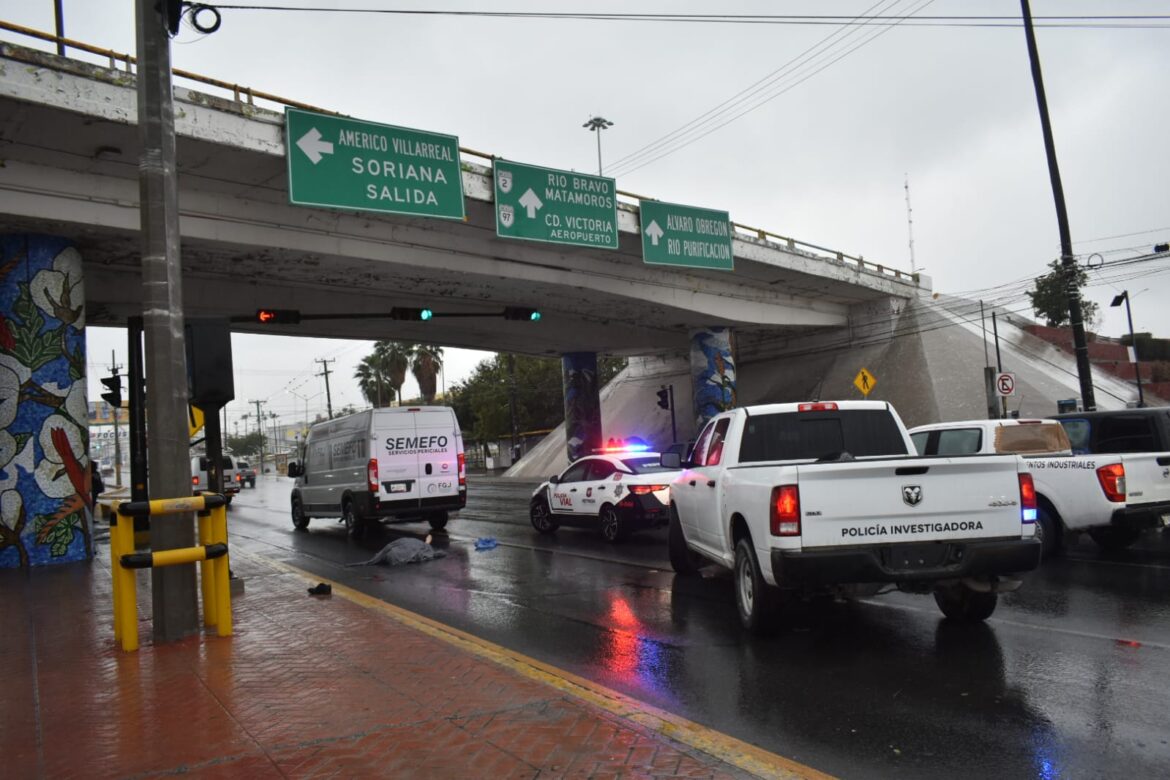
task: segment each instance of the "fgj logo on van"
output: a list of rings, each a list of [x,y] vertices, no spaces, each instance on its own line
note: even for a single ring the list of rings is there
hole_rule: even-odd
[[[902,487],[902,496],[904,503],[910,506],[916,506],[922,501],[923,495],[922,487],[919,485],[906,485]]]

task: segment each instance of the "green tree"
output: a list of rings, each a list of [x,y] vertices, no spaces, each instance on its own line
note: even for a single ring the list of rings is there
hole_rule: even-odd
[[[380,340],[375,343],[373,355],[376,359],[388,382],[395,392],[395,397],[401,399],[401,389],[403,384],[413,356],[415,345],[407,343],[384,340]]]
[[[423,402],[427,404],[433,403],[436,395],[437,376],[443,365],[443,348],[435,345],[421,344],[410,345],[412,351],[410,369],[418,384]]]
[[[360,390],[369,404],[377,408],[388,406],[394,395],[394,391],[377,353],[365,356],[355,370],[354,378],[358,380]]]
[[[226,438],[227,446],[228,450],[238,456],[252,456],[259,453],[266,437],[262,432],[255,431],[239,436],[234,436],[229,434]]]
[[[1070,323],[1068,288],[1069,278],[1078,289],[1084,288],[1087,281],[1087,272],[1079,266],[1064,270],[1059,260],[1053,260],[1048,266],[1053,270],[1035,280],[1035,289],[1027,293],[1036,316],[1043,318],[1049,327],[1058,327]],[[1098,304],[1081,298],[1082,319],[1087,326],[1097,320]]]

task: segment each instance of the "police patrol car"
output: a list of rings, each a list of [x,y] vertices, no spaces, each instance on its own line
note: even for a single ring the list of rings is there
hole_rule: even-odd
[[[599,529],[605,539],[611,542],[621,541],[632,531],[667,524],[669,519],[670,483],[681,472],[660,466],[658,453],[648,452],[646,446],[606,447],[597,454],[578,459],[559,475],[552,476],[535,490],[530,501],[530,516],[533,527],[542,534],[550,534],[562,525]]]

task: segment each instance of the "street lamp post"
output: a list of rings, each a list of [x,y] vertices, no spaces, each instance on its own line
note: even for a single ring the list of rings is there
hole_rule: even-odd
[[[601,138],[601,131],[614,125],[614,123],[600,116],[594,116],[587,120],[581,127],[587,128],[592,132],[597,132],[598,176],[602,175]]]
[[[1128,290],[1124,290],[1111,300],[1111,307],[1119,307],[1124,300],[1126,309],[1128,325],[1130,337],[1130,348],[1133,354],[1133,362],[1138,394],[1138,407],[1145,407],[1140,374],[1140,365],[1137,354],[1130,304],[1130,297],[1128,294]]]

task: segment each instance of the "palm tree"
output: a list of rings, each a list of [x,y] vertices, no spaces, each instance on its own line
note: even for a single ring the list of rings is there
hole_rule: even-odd
[[[436,395],[436,383],[438,372],[442,369],[443,349],[437,345],[418,344],[413,346],[413,353],[410,368],[413,375],[418,383],[424,403],[428,404],[433,403]]]
[[[376,341],[374,354],[382,371],[390,386],[394,388],[396,395],[401,403],[401,389],[405,379],[406,372],[412,361],[415,345],[407,343],[384,340]]]
[[[360,390],[368,403],[377,408],[389,405],[389,398],[384,404],[383,399],[391,390],[385,372],[380,368],[378,355],[375,353],[364,357],[355,370],[354,378],[358,380]]]

